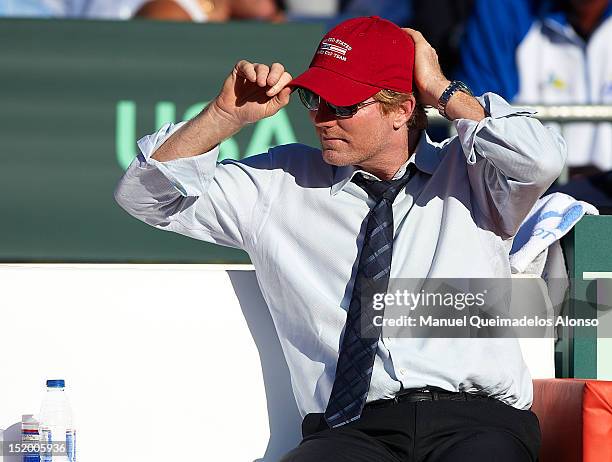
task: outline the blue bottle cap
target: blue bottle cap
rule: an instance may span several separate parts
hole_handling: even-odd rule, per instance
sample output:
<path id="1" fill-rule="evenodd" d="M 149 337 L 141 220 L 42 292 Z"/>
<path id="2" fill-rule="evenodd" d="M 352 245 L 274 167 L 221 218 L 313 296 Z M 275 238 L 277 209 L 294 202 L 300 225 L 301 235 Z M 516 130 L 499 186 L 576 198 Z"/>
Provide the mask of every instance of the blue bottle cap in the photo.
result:
<path id="1" fill-rule="evenodd" d="M 46 383 L 47 387 L 50 388 L 64 388 L 65 386 L 65 381 L 62 379 L 55 379 L 53 380 L 47 380 Z"/>

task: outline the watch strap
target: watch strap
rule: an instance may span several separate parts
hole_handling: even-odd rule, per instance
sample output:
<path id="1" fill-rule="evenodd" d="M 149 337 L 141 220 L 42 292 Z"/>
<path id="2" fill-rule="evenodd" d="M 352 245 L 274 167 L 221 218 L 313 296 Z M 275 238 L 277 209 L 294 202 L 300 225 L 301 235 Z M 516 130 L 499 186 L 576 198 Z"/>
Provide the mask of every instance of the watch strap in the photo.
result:
<path id="1" fill-rule="evenodd" d="M 444 117 L 449 120 L 450 120 L 446 112 L 446 107 L 451 97 L 458 91 L 465 93 L 473 97 L 473 94 L 469 88 L 466 84 L 457 80 L 453 80 L 444 91 L 440 97 L 438 101 L 437 108 L 439 113 Z"/>

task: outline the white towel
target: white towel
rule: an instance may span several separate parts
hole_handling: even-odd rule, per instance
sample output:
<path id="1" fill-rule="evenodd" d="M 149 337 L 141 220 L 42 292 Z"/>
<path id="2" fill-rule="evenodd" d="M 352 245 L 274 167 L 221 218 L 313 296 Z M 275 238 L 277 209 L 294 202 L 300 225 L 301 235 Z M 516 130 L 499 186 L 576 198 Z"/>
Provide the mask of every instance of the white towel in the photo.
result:
<path id="1" fill-rule="evenodd" d="M 553 193 L 538 200 L 523 223 L 514 239 L 512 248 L 510 252 L 510 266 L 513 274 L 522 273 L 538 259 L 546 259 L 548 252 L 543 252 L 568 232 L 585 214 L 598 215 L 598 210 L 592 205 L 586 202 L 577 200 L 567 194 L 559 193 Z"/>

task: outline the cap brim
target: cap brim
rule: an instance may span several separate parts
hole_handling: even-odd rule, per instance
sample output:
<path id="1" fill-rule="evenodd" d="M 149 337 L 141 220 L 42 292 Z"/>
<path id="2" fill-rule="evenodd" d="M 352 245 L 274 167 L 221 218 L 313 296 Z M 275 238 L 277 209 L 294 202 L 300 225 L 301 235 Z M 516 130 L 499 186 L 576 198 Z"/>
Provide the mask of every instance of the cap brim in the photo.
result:
<path id="1" fill-rule="evenodd" d="M 347 106 L 359 103 L 375 95 L 381 88 L 357 82 L 337 73 L 318 67 L 311 67 L 288 84 L 290 88 L 302 87 L 312 91 L 322 97 L 325 101 L 338 106 Z"/>

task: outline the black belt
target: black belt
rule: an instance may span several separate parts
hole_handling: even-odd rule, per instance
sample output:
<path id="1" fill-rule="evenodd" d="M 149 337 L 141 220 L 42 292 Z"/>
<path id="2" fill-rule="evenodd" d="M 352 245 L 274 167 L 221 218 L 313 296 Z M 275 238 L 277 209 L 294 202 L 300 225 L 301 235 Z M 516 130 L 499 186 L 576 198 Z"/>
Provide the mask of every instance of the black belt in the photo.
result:
<path id="1" fill-rule="evenodd" d="M 401 402 L 414 402 L 425 401 L 448 400 L 460 401 L 483 400 L 489 400 L 497 404 L 506 405 L 502 401 L 488 396 L 464 392 L 450 392 L 437 387 L 427 386 L 428 387 L 413 389 L 403 389 L 398 392 L 394 398 L 377 400 L 367 403 L 364 407 L 364 412 L 375 409 L 394 405 Z M 302 425 L 302 435 L 306 436 L 321 430 L 328 429 L 323 413 L 310 413 L 305 416 Z"/>
<path id="2" fill-rule="evenodd" d="M 392 398 L 373 401 L 366 404 L 364 410 L 372 409 L 389 406 L 402 402 L 434 401 L 439 400 L 465 401 L 478 400 L 492 400 L 503 404 L 502 402 L 488 396 L 464 392 L 451 392 L 435 387 L 423 387 L 425 388 L 409 389 L 400 390 L 396 396 Z"/>

